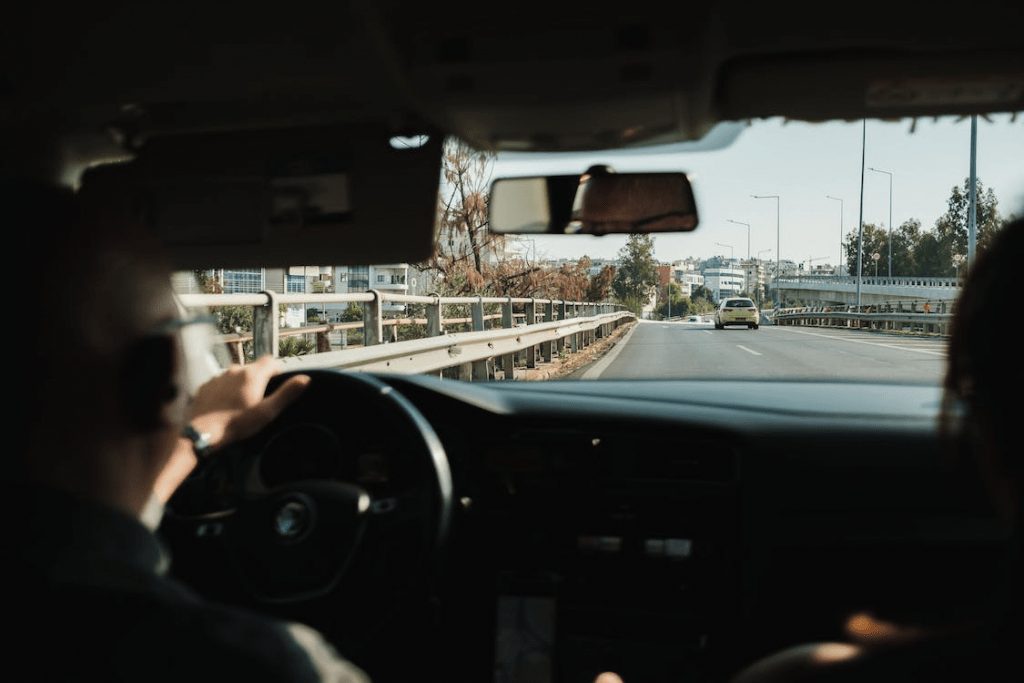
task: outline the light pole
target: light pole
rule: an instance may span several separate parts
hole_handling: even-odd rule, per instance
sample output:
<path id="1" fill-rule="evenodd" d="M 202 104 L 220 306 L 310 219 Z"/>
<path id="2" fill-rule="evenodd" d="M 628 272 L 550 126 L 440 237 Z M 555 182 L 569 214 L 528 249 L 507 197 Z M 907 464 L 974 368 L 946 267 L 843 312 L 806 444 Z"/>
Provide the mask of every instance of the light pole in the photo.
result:
<path id="1" fill-rule="evenodd" d="M 840 224 L 839 259 L 837 263 L 837 268 L 841 268 L 843 260 L 843 199 L 830 196 L 831 195 L 826 195 L 827 198 L 840 202 Z"/>
<path id="2" fill-rule="evenodd" d="M 888 175 L 889 177 L 889 236 L 888 240 L 889 244 L 888 267 L 888 276 L 892 278 L 892 198 L 892 182 L 893 174 L 890 172 L 869 167 L 868 170 Z"/>
<path id="3" fill-rule="evenodd" d="M 730 219 L 726 219 L 727 221 L 734 224 L 743 225 L 747 227 L 748 246 L 748 250 L 747 259 L 749 262 L 750 254 L 750 224 L 737 221 Z"/>
<path id="4" fill-rule="evenodd" d="M 730 259 L 734 258 L 733 257 L 733 246 L 728 244 L 718 243 L 714 243 L 718 246 L 726 247 L 730 249 Z"/>
<path id="5" fill-rule="evenodd" d="M 763 287 L 762 276 L 760 266 L 761 254 L 768 253 L 772 251 L 772 249 L 768 249 L 762 250 L 757 253 L 757 268 L 758 278 L 759 300 L 758 302 L 759 306 L 763 303 Z"/>
<path id="6" fill-rule="evenodd" d="M 780 241 L 780 197 L 776 195 L 765 196 L 751 195 L 752 198 L 763 199 L 775 199 L 777 207 L 777 236 L 776 259 L 776 270 L 775 285 L 776 296 L 779 297 L 779 303 L 782 303 L 781 293 L 779 289 L 779 272 L 781 256 Z"/>

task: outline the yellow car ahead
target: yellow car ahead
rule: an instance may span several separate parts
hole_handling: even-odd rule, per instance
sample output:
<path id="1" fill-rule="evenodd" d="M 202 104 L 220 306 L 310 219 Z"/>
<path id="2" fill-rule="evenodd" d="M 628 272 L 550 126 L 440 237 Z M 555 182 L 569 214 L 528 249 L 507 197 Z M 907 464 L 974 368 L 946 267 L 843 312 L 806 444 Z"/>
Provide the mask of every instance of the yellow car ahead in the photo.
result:
<path id="1" fill-rule="evenodd" d="M 715 329 L 722 329 L 727 325 L 745 325 L 751 329 L 758 329 L 760 320 L 759 312 L 754 302 L 748 298 L 728 298 L 721 302 L 715 313 Z"/>

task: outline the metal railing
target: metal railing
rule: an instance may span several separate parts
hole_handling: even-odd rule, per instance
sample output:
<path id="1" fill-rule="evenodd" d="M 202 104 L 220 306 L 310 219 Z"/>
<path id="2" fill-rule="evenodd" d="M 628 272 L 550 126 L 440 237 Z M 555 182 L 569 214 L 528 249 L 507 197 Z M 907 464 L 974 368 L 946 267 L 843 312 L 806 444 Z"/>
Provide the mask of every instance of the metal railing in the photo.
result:
<path id="1" fill-rule="evenodd" d="M 834 327 L 891 331 L 907 331 L 948 336 L 953 318 L 953 306 L 945 301 L 906 304 L 902 302 L 871 306 L 862 306 L 859 311 L 856 306 L 840 307 L 807 307 L 779 309 L 769 314 L 774 324 L 825 327 Z"/>
<path id="2" fill-rule="evenodd" d="M 867 286 L 917 287 L 924 288 L 957 288 L 961 282 L 958 278 L 940 277 L 894 276 L 866 276 L 861 277 L 861 284 Z M 785 284 L 822 283 L 849 284 L 855 285 L 857 281 L 857 276 L 847 276 L 804 274 L 795 276 L 783 276 L 779 278 L 780 283 Z"/>
<path id="3" fill-rule="evenodd" d="M 494 379 L 499 369 L 505 379 L 515 379 L 517 355 L 528 369 L 566 353 L 573 353 L 612 333 L 615 328 L 635 317 L 617 304 L 506 297 L 452 297 L 403 295 L 373 290 L 363 293 L 337 294 L 283 294 L 269 291 L 256 294 L 202 294 L 180 295 L 181 302 L 187 307 L 249 306 L 253 307 L 253 332 L 222 335 L 220 340 L 230 347 L 234 362 L 243 362 L 242 344 L 252 341 L 256 358 L 265 355 L 279 356 L 280 338 L 295 335 L 317 335 L 317 353 L 281 359 L 286 369 L 327 368 L 408 373 L 438 373 L 456 367 L 459 379 Z M 354 303 L 363 306 L 363 321 L 329 322 L 284 329 L 278 324 L 280 304 L 307 304 Z M 334 352 L 328 337 L 332 332 L 362 329 L 363 345 Z M 385 318 L 384 304 L 423 305 L 423 318 Z M 397 328 L 401 325 L 424 325 L 426 338 L 397 341 Z M 444 317 L 445 307 L 468 309 L 470 315 Z M 446 325 L 468 326 L 470 331 L 447 333 Z M 500 320 L 495 330 L 486 327 Z"/>

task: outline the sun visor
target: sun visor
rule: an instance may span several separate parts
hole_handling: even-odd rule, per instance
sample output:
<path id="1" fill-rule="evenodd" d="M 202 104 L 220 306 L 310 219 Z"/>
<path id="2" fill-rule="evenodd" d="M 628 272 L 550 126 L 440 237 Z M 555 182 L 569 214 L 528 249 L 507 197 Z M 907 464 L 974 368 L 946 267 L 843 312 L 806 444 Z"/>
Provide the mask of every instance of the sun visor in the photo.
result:
<path id="1" fill-rule="evenodd" d="M 153 230 L 164 245 L 175 269 L 256 267 L 284 263 L 314 263 L 349 264 L 417 262 L 429 257 L 433 248 L 436 205 L 443 142 L 439 135 L 414 138 L 420 145 L 391 145 L 392 135 L 379 127 L 357 126 L 163 137 L 148 140 L 132 163 L 92 169 L 83 176 L 82 190 L 103 202 L 118 202 L 137 224 Z"/>

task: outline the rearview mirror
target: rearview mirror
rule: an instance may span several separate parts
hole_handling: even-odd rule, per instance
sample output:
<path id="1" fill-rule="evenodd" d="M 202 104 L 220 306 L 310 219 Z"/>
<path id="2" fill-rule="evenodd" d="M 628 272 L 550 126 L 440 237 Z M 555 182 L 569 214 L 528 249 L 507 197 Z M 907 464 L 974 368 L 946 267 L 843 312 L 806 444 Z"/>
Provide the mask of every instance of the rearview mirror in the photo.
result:
<path id="1" fill-rule="evenodd" d="M 591 170 L 581 175 L 576 175 L 499 179 L 492 184 L 489 206 L 490 210 L 489 227 L 492 232 L 503 234 L 545 233 L 552 234 L 588 234 L 670 232 L 687 232 L 695 229 L 698 221 L 694 195 L 686 173 L 641 173 L 621 174 L 605 170 Z"/>

